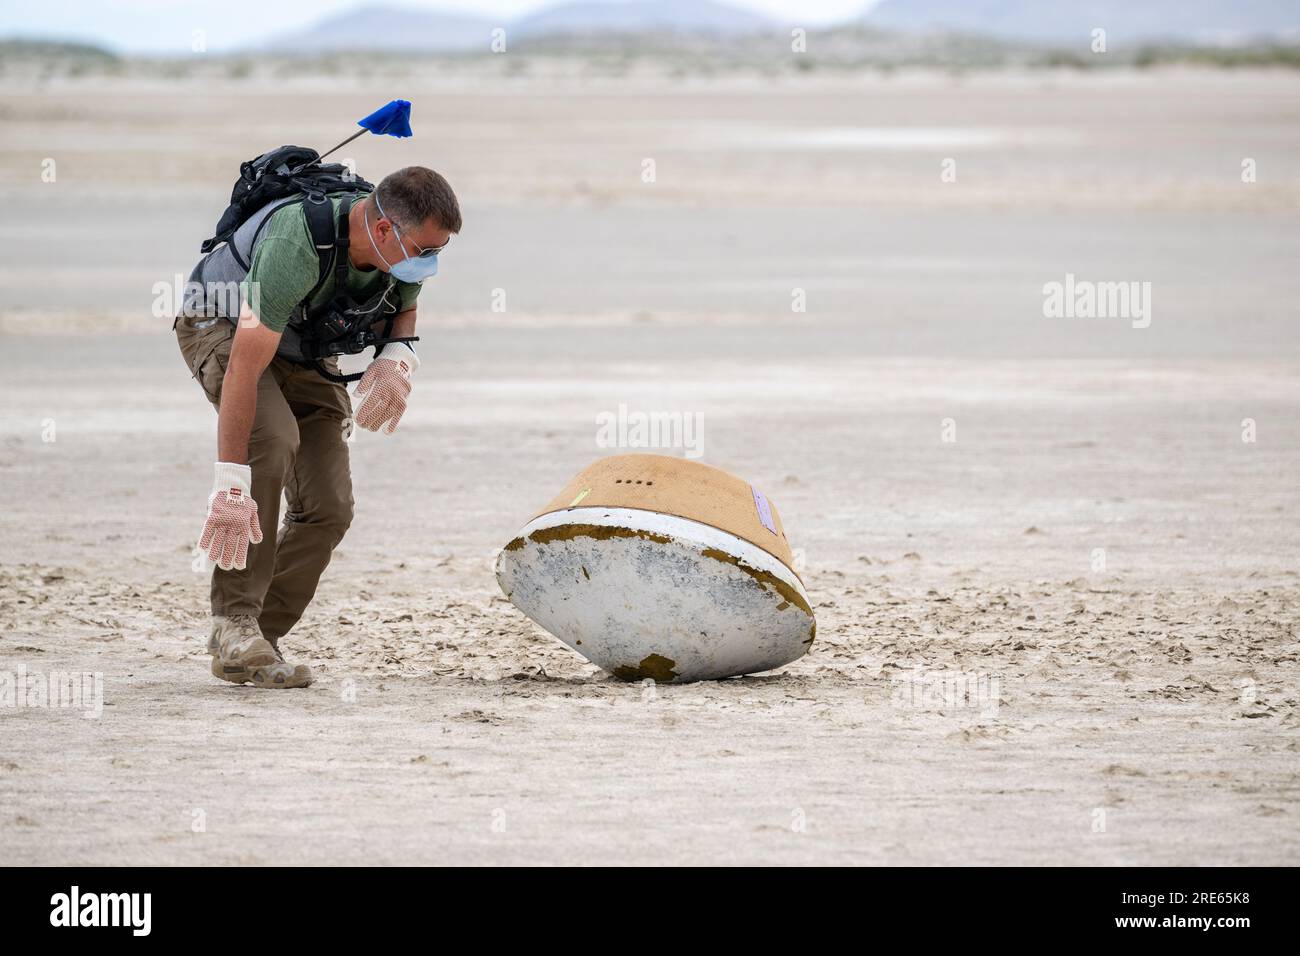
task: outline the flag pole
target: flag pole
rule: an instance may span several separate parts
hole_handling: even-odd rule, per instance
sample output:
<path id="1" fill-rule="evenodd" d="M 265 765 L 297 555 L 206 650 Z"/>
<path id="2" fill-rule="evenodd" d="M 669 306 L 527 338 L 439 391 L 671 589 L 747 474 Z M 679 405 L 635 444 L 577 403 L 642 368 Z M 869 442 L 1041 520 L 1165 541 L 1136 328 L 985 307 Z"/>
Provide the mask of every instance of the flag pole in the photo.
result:
<path id="1" fill-rule="evenodd" d="M 318 157 L 318 161 L 322 159 L 341 148 L 348 143 L 359 137 L 369 131 L 363 127 L 357 132 Z"/>

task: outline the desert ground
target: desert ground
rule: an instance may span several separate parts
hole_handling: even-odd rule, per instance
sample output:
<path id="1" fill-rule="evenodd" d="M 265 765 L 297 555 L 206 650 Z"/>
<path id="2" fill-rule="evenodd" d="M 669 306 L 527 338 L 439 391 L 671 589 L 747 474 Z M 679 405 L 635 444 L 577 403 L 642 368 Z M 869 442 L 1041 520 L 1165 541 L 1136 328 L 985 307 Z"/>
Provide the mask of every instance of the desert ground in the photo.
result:
<path id="1" fill-rule="evenodd" d="M 0 389 L 0 675 L 101 674 L 103 710 L 0 705 L 0 862 L 15 864 L 1298 864 L 1300 847 L 1300 73 L 1166 70 L 1134 72 L 611 80 L 378 76 L 323 82 L 77 80 L 0 86 Z M 358 141 L 344 151 L 370 179 L 412 162 L 438 167 L 460 192 L 466 223 L 421 296 L 422 369 L 396 435 L 360 434 L 351 450 L 358 516 L 286 650 L 318 676 L 308 691 L 266 692 L 217 682 L 206 669 L 207 578 L 191 566 L 215 453 L 215 416 L 181 363 L 160 289 L 193 266 L 241 161 L 284 141 L 328 147 L 360 116 L 396 95 L 413 100 L 414 139 Z M 622 684 L 587 663 L 508 604 L 491 574 L 495 551 L 583 465 L 621 449 L 598 446 L 596 416 L 619 408 L 699 415 L 704 460 L 751 480 L 779 506 L 819 622 L 808 656 L 774 673 L 682 686 Z M 1045 317 L 1043 286 L 1065 278 L 1152 283 L 1150 319 Z M 969 674 L 994 691 L 978 703 L 912 691 Z"/>

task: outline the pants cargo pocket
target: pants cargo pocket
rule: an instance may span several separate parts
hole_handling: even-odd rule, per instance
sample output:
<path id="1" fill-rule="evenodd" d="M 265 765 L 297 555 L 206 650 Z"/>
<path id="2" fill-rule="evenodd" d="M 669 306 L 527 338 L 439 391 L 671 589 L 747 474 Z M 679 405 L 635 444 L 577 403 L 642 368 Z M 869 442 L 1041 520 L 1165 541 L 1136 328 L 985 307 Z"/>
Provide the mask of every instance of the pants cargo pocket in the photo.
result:
<path id="1" fill-rule="evenodd" d="M 192 375 L 200 385 L 209 401 L 214 405 L 218 405 L 234 332 L 234 327 L 224 320 L 220 320 L 218 324 L 200 331 L 185 328 L 183 322 L 178 330 L 178 340 L 182 355 Z"/>
<path id="2" fill-rule="evenodd" d="M 230 350 L 229 339 L 214 344 L 212 348 L 206 350 L 206 354 L 200 361 L 195 371 L 195 376 L 209 401 L 218 406 Z"/>

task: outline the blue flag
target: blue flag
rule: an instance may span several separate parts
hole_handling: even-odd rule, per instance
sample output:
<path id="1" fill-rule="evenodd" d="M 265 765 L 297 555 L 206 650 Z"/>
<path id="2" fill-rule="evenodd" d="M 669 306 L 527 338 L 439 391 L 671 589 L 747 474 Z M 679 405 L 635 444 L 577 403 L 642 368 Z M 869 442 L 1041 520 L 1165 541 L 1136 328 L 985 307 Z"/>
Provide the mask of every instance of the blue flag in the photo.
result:
<path id="1" fill-rule="evenodd" d="M 411 137 L 412 132 L 409 121 L 411 105 L 409 101 L 396 99 L 358 121 L 358 125 L 373 133 L 403 137 Z"/>
<path id="2" fill-rule="evenodd" d="M 317 162 L 367 132 L 405 138 L 413 135 L 409 122 L 411 103 L 405 100 L 398 99 L 390 102 L 357 122 L 363 128 L 318 157 Z"/>

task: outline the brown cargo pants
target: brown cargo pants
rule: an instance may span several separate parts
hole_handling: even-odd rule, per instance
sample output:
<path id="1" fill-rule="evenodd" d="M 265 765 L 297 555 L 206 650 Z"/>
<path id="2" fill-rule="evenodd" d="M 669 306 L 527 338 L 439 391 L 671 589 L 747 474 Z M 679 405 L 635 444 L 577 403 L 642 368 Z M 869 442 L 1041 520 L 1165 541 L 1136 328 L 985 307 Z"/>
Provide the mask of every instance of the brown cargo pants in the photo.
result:
<path id="1" fill-rule="evenodd" d="M 320 578 L 352 520 L 353 503 L 347 438 L 352 427 L 350 399 L 344 386 L 324 378 L 316 371 L 276 357 L 258 381 L 256 410 L 249 446 L 253 498 L 257 505 L 263 541 L 251 546 L 245 571 L 214 569 L 211 584 L 211 606 L 213 615 L 251 614 L 258 617 L 264 637 L 280 639 L 297 622 L 314 595 Z M 203 328 L 209 320 L 182 316 L 175 325 L 181 355 L 213 406 L 219 408 L 223 380 L 235 332 L 234 324 L 222 318 Z M 276 534 L 282 492 L 288 504 L 283 523 Z"/>

